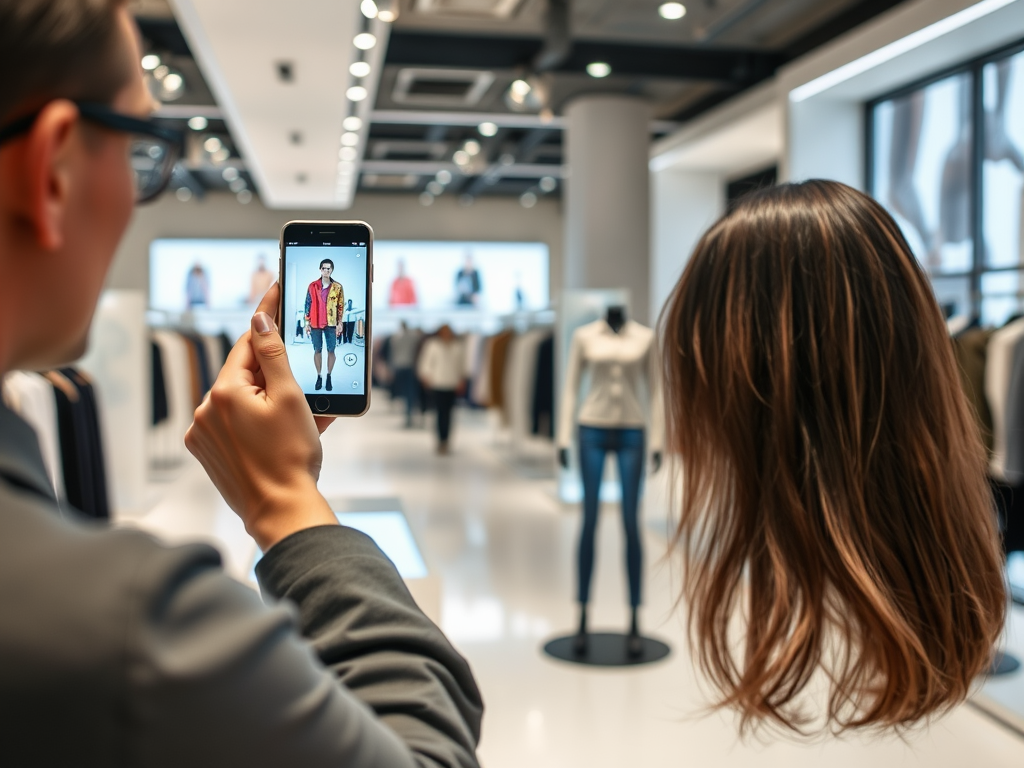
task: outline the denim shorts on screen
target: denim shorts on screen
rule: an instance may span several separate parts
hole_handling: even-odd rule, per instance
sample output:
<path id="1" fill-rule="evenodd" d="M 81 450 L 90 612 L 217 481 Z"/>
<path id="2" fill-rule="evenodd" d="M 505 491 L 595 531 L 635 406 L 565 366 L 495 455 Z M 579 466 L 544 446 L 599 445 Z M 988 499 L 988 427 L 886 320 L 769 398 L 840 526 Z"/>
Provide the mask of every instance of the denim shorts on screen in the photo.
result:
<path id="1" fill-rule="evenodd" d="M 336 327 L 328 326 L 322 329 L 311 328 L 311 338 L 315 352 L 322 353 L 324 339 L 326 339 L 327 349 L 328 353 L 334 353 L 336 348 L 337 342 Z"/>

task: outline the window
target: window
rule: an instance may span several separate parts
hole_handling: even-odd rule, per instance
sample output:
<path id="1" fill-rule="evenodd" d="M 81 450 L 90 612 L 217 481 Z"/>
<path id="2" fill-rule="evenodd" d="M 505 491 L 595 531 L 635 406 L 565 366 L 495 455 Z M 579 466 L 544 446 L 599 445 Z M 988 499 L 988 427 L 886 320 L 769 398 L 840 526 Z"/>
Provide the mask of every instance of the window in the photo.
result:
<path id="1" fill-rule="evenodd" d="M 869 190 L 895 217 L 917 257 L 931 277 L 936 296 L 949 314 L 977 314 L 983 324 L 999 326 L 1024 309 L 1024 236 L 1021 224 L 1024 180 L 1024 51 L 1017 45 L 868 104 L 869 157 L 868 166 Z"/>

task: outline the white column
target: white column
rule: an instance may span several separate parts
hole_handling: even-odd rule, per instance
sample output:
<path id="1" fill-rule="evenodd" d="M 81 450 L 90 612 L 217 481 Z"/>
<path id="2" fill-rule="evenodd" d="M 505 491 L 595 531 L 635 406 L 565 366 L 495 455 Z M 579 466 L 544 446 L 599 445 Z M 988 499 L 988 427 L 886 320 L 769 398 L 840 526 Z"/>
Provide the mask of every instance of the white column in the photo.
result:
<path id="1" fill-rule="evenodd" d="M 646 101 L 633 97 L 613 95 L 579 97 L 567 107 L 566 153 L 569 175 L 565 185 L 565 230 L 564 289 L 626 289 L 630 290 L 632 318 L 649 324 L 649 247 L 650 227 L 649 182 L 650 108 Z"/>

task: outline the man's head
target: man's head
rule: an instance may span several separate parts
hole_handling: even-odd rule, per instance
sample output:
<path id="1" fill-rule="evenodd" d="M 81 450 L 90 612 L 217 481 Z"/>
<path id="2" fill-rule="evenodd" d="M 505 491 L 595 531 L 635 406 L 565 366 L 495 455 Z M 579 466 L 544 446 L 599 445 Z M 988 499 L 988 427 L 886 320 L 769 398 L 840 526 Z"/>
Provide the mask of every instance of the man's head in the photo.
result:
<path id="1" fill-rule="evenodd" d="M 320 262 L 320 272 L 323 279 L 328 280 L 330 279 L 334 269 L 334 264 L 332 260 L 328 259 L 325 259 Z"/>
<path id="2" fill-rule="evenodd" d="M 76 359 L 84 351 L 91 318 L 109 266 L 131 214 L 136 194 L 130 159 L 131 136 L 82 120 L 73 101 L 100 103 L 126 115 L 147 116 L 153 104 L 141 73 L 138 34 L 122 0 L 0 0 L 0 65 L 7 74 L 0 88 L 0 127 L 27 115 L 37 114 L 30 128 L 0 145 L 0 266 L 6 279 L 0 285 L 0 371 L 12 368 L 46 368 Z M 60 313 L 29 312 L 32 296 L 41 284 L 53 282 L 55 274 L 73 281 L 74 289 L 63 292 Z M 14 317 L 32 316 L 32 323 L 14 322 Z"/>

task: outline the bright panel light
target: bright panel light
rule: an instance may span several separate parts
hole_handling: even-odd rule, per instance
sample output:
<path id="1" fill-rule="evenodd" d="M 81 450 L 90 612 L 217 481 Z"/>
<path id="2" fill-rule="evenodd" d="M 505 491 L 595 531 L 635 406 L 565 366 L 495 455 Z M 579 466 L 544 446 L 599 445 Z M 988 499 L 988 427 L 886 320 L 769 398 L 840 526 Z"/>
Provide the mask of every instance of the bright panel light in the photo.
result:
<path id="1" fill-rule="evenodd" d="M 478 127 L 478 130 L 480 134 L 486 137 L 492 137 L 496 135 L 498 131 L 498 125 L 490 121 L 481 123 Z"/>
<path id="2" fill-rule="evenodd" d="M 376 44 L 376 38 L 373 34 L 366 32 L 358 34 L 354 39 L 353 43 L 355 47 L 361 50 L 371 50 Z"/>
<path id="3" fill-rule="evenodd" d="M 210 153 L 214 153 L 220 150 L 223 146 L 223 142 L 217 137 L 211 136 L 205 140 L 204 145 L 203 144 L 205 150 Z"/>
<path id="4" fill-rule="evenodd" d="M 368 62 L 358 61 L 350 65 L 350 72 L 354 77 L 361 78 L 365 77 L 371 73 L 371 67 Z"/>
<path id="5" fill-rule="evenodd" d="M 357 102 L 365 100 L 368 95 L 367 89 L 361 86 L 353 86 L 346 91 L 346 96 L 350 101 Z"/>
<path id="6" fill-rule="evenodd" d="M 343 161 L 348 161 L 350 162 L 356 160 L 358 156 L 358 151 L 353 147 L 345 146 L 347 147 L 342 147 L 339 153 L 339 159 Z"/>
<path id="7" fill-rule="evenodd" d="M 343 123 L 343 127 L 346 131 L 355 132 L 359 131 L 363 125 L 363 121 L 358 116 L 349 116 L 344 119 Z"/>
<path id="8" fill-rule="evenodd" d="M 594 78 L 603 78 L 607 76 L 611 73 L 611 66 L 605 62 L 592 62 L 586 66 L 587 73 Z"/>
<path id="9" fill-rule="evenodd" d="M 528 82 L 522 79 L 517 79 L 511 84 L 510 89 L 511 93 L 516 96 L 521 98 L 529 94 L 532 88 Z"/>
<path id="10" fill-rule="evenodd" d="M 660 16 L 665 19 L 670 20 L 677 20 L 682 18 L 686 15 L 686 10 L 685 6 L 677 2 L 667 2 L 660 5 L 658 11 Z"/>
<path id="11" fill-rule="evenodd" d="M 789 99 L 793 102 L 801 102 L 808 99 L 941 37 L 1017 1 L 1018 0 L 982 0 L 982 1 L 867 54 L 802 85 L 790 92 Z"/>
<path id="12" fill-rule="evenodd" d="M 380 20 L 386 23 L 392 23 L 398 18 L 398 14 L 393 10 L 387 10 L 385 11 L 380 11 L 378 15 Z"/>
<path id="13" fill-rule="evenodd" d="M 188 125 L 192 130 L 197 131 L 205 130 L 208 126 L 209 122 L 207 118 L 202 116 L 195 116 L 188 121 Z"/>
<path id="14" fill-rule="evenodd" d="M 148 71 L 152 71 L 161 65 L 161 60 L 159 56 L 155 54 L 147 54 L 141 58 L 141 65 L 144 70 Z"/>
<path id="15" fill-rule="evenodd" d="M 341 145 L 349 147 L 354 147 L 358 145 L 360 141 L 359 134 L 350 132 L 342 135 L 341 138 Z"/>
<path id="16" fill-rule="evenodd" d="M 367 18 L 372 19 L 378 16 L 378 9 L 374 0 L 362 0 L 360 7 L 362 14 Z"/>

